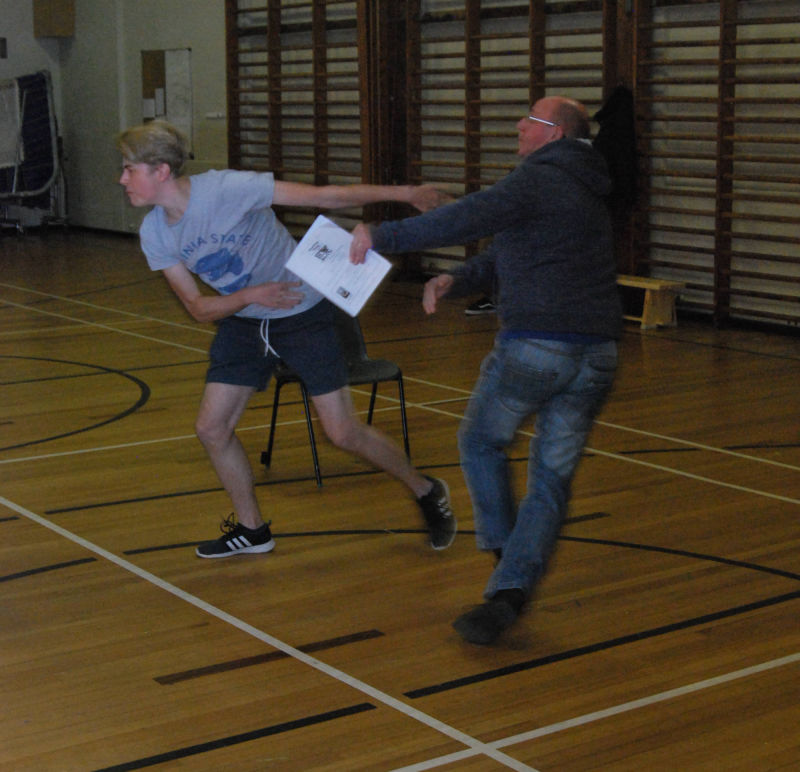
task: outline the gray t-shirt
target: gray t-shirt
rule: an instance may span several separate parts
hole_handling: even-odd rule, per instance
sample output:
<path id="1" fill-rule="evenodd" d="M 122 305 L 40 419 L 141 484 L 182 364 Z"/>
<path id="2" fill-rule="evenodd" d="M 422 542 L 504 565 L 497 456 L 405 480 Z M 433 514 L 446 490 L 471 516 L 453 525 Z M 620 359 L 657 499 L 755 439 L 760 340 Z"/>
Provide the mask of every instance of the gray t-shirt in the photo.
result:
<path id="1" fill-rule="evenodd" d="M 190 200 L 183 217 L 174 224 L 168 224 L 163 208 L 157 205 L 145 217 L 140 228 L 141 247 L 152 270 L 162 270 L 181 262 L 202 281 L 224 296 L 244 287 L 267 282 L 299 281 L 298 277 L 284 267 L 296 243 L 271 208 L 275 181 L 272 173 L 226 170 L 208 172 L 191 176 Z M 297 290 L 304 294 L 304 299 L 291 309 L 274 309 L 252 303 L 236 315 L 257 318 L 276 318 L 290 316 L 309 309 L 323 298 L 319 293 L 304 282 Z"/>

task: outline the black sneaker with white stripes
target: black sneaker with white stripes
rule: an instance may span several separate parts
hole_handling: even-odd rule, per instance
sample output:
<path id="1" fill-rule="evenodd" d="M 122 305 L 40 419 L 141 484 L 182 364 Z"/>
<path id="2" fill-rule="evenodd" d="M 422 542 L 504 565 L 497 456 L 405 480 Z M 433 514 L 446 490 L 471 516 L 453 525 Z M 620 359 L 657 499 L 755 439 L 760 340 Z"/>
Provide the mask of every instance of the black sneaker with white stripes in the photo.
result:
<path id="1" fill-rule="evenodd" d="M 204 558 L 222 558 L 237 554 L 267 553 L 273 550 L 275 543 L 270 531 L 268 522 L 255 530 L 251 530 L 236 521 L 233 513 L 221 522 L 220 529 L 223 535 L 216 540 L 202 543 L 196 549 L 197 556 Z"/>
<path id="2" fill-rule="evenodd" d="M 434 484 L 432 488 L 426 496 L 416 499 L 429 530 L 430 544 L 435 550 L 444 550 L 453 543 L 456 534 L 457 526 L 456 520 L 452 512 L 450 502 L 449 489 L 445 481 L 437 478 L 425 476 Z"/>

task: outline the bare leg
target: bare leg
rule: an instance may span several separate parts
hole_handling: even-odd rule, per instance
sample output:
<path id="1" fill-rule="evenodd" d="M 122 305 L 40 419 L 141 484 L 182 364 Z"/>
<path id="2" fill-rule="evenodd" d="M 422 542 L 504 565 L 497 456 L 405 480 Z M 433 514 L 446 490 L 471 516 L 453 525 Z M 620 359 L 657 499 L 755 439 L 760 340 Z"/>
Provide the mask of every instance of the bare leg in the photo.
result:
<path id="1" fill-rule="evenodd" d="M 355 417 L 350 392 L 346 387 L 327 394 L 312 397 L 315 408 L 327 436 L 336 446 L 360 456 L 404 483 L 418 499 L 428 493 L 432 487 L 431 481 L 420 473 L 411 463 L 400 447 L 381 432 Z"/>
<path id="2" fill-rule="evenodd" d="M 257 529 L 263 522 L 255 494 L 252 468 L 242 445 L 234 430 L 254 390 L 250 387 L 218 383 L 207 383 L 204 391 L 196 421 L 196 433 L 207 453 L 217 475 L 230 497 L 237 520 L 245 527 Z"/>

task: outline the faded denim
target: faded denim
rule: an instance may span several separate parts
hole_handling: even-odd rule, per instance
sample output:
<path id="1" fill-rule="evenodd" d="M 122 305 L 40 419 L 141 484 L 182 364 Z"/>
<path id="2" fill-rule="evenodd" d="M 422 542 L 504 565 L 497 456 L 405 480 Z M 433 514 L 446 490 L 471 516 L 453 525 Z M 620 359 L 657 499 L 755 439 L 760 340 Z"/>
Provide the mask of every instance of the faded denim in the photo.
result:
<path id="1" fill-rule="evenodd" d="M 567 511 L 572 481 L 590 430 L 611 389 L 617 365 L 617 342 L 576 343 L 534 338 L 498 338 L 482 364 L 480 374 L 458 433 L 462 468 L 473 504 L 478 549 L 502 551 L 502 557 L 490 578 L 483 596 L 488 600 L 500 589 L 521 588 L 528 595 L 543 575 Z M 517 504 L 511 488 L 506 450 L 523 420 L 536 413 L 535 434 L 530 441 L 526 496 Z"/>

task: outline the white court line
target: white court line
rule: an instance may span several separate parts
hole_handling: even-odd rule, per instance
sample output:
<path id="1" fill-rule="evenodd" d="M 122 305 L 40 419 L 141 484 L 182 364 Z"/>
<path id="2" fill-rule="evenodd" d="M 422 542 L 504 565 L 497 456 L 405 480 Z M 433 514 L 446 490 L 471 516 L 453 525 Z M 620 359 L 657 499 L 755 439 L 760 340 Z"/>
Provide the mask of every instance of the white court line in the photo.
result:
<path id="1" fill-rule="evenodd" d="M 793 498 L 730 483 L 659 464 L 630 457 L 630 456 L 592 448 L 587 446 L 584 451 L 592 454 L 640 466 L 678 476 L 754 495 L 781 501 L 787 503 L 800 505 L 800 499 Z M 434 408 L 427 404 L 406 404 L 432 412 L 461 419 L 461 415 L 450 411 Z M 708 446 L 701 446 L 708 450 L 741 457 L 748 460 L 766 463 L 774 463 L 766 459 L 761 459 Z M 651 435 L 670 440 L 676 443 L 689 444 L 695 444 L 676 439 L 658 435 Z M 777 463 L 774 465 L 783 466 L 793 470 L 800 471 L 800 467 Z M 533 437 L 533 432 L 519 430 L 518 435 Z M 626 427 L 614 427 L 622 429 Z M 639 432 L 644 434 L 648 432 Z"/>
<path id="2" fill-rule="evenodd" d="M 130 317 L 136 319 L 189 330 L 196 332 L 201 331 L 210 335 L 214 335 L 214 330 L 201 327 L 196 323 L 190 324 L 174 322 L 141 314 L 82 301 L 75 299 L 43 292 L 16 285 L 0 282 L 0 286 L 72 304 Z M 27 305 L 22 305 L 8 301 L 1 301 L 10 305 L 32 311 L 41 311 L 47 313 L 41 309 L 31 307 Z M 81 320 L 77 320 L 84 324 L 92 324 Z"/>
<path id="3" fill-rule="evenodd" d="M 214 606 L 124 559 L 22 507 L 0 495 L 0 504 L 39 525 L 44 527 L 183 601 L 255 638 L 335 680 L 364 694 L 378 702 L 467 746 L 473 755 L 486 755 L 503 765 L 519 772 L 536 772 L 538 771 L 512 758 L 491 745 L 484 743 L 360 680 L 311 656 L 273 636 Z"/>
<path id="4" fill-rule="evenodd" d="M 627 457 L 604 451 L 592 450 L 594 454 L 621 461 L 642 466 L 659 471 L 752 495 L 796 505 L 800 505 L 800 499 L 787 497 L 718 480 L 656 464 Z M 84 449 L 4 460 L 0 460 L 0 465 L 10 464 L 25 461 L 31 462 L 52 458 L 142 446 L 152 444 L 182 440 L 196 440 L 196 435 L 187 435 L 180 437 L 164 438 L 130 443 Z M 244 428 L 236 431 L 246 431 L 257 429 L 264 430 L 266 426 Z M 295 421 L 280 423 L 284 425 L 290 423 L 305 423 L 305 419 L 299 419 Z"/>
<path id="5" fill-rule="evenodd" d="M 666 473 L 752 495 L 796 505 L 800 505 L 800 499 L 785 496 L 734 484 L 654 463 L 611 452 L 591 448 L 587 446 L 585 450 L 596 455 Z M 88 448 L 9 459 L 0 459 L 0 466 L 14 463 L 39 461 L 53 458 L 137 447 L 167 442 L 193 440 L 197 439 L 195 434 L 179 436 Z M 459 414 L 432 408 L 424 403 L 407 403 L 407 407 L 415 407 L 446 416 L 460 418 Z M 241 432 L 267 429 L 266 424 L 236 429 L 237 433 Z M 305 418 L 278 423 L 282 425 L 305 423 Z M 519 434 L 525 436 L 533 436 L 531 432 L 520 431 Z"/>
<path id="6" fill-rule="evenodd" d="M 623 431 L 708 451 L 800 472 L 800 467 L 785 463 L 674 437 L 603 421 L 596 419 L 595 424 Z M 0 286 L 59 300 L 65 302 L 118 314 L 150 322 L 201 332 L 211 335 L 215 332 L 196 325 L 188 325 L 90 303 L 0 282 Z M 188 346 L 171 341 L 144 335 L 102 324 L 88 321 L 10 301 L 2 300 L 5 304 L 25 310 L 64 319 L 68 321 L 95 327 L 207 355 L 207 350 Z M 468 396 L 472 391 L 464 389 L 409 376 L 404 376 L 405 380 L 457 392 Z M 407 406 L 414 407 L 460 418 L 460 414 L 456 414 L 432 409 L 428 403 L 407 403 Z M 680 472 L 655 465 L 654 468 Z M 597 454 L 601 451 L 592 450 Z M 622 457 L 611 455 L 616 458 Z"/>
<path id="7" fill-rule="evenodd" d="M 586 446 L 584 451 L 592 454 L 640 466 L 678 476 L 750 494 L 793 504 L 800 504 L 800 499 L 783 496 L 730 483 L 659 464 L 630 457 L 630 456 L 597 449 Z M 630 429 L 632 431 L 650 436 L 654 436 L 680 444 L 687 444 L 692 445 L 723 454 L 737 456 L 747 460 L 756 461 L 785 467 L 800 472 L 800 467 L 793 466 L 743 454 L 728 451 L 710 446 L 700 446 L 694 443 L 661 435 L 653 435 L 647 432 Z M 460 418 L 460 415 L 449 411 L 433 408 L 427 405 L 419 405 L 422 409 L 444 415 Z M 518 435 L 533 437 L 533 432 L 519 430 Z M 618 426 L 611 424 L 604 424 L 611 427 L 626 430 L 626 427 Z"/>
<path id="8" fill-rule="evenodd" d="M 772 669 L 800 661 L 800 653 L 657 694 L 485 744 L 334 668 L 255 628 L 188 593 L 52 523 L 0 496 L 0 503 L 93 552 L 128 571 L 308 665 L 342 682 L 468 746 L 466 750 L 396 770 L 396 772 L 420 772 L 481 754 L 489 756 L 513 769 L 537 771 L 503 754 L 495 755 L 500 749 L 633 710 L 642 708 Z M 800 500 L 789 498 L 726 483 L 657 464 L 587 447 L 587 451 L 610 458 L 749 493 L 800 505 Z M 600 425 L 675 443 L 789 469 L 799 469 L 791 465 L 690 441 L 601 421 L 595 421 Z M 108 326 L 3 301 L 10 305 L 88 325 L 205 354 L 202 350 Z M 59 299 L 156 322 L 191 329 L 202 329 L 63 298 Z M 470 391 L 424 380 L 406 377 L 411 381 L 456 391 L 468 395 Z M 433 408 L 429 405 L 409 403 L 409 407 L 415 407 L 457 418 L 461 415 Z M 138 445 L 171 440 L 163 439 L 131 444 Z M 111 446 L 117 448 L 130 445 Z"/>
<path id="9" fill-rule="evenodd" d="M 791 504 L 800 504 L 800 500 L 729 483 L 665 466 L 602 450 L 586 447 L 586 451 L 602 456 L 726 488 Z M 600 421 L 595 422 L 600 425 L 722 454 L 737 457 L 746 460 L 800 471 L 800 467 L 711 446 Z M 183 349 L 205 354 L 204 350 L 98 323 L 92 322 L 7 301 L 2 301 L 9 305 L 66 320 Z M 407 402 L 407 407 L 417 408 L 449 417 L 461 418 L 460 414 L 445 410 L 435 408 L 428 404 Z M 404 376 L 407 380 L 456 391 L 468 395 L 471 391 Z M 111 446 L 115 449 L 171 440 L 162 439 Z M 41 456 L 4 460 L 0 463 L 14 463 L 24 460 L 30 461 L 50 457 L 46 455 Z M 81 304 L 113 312 L 115 310 L 86 303 Z M 162 321 L 151 317 L 141 316 L 143 320 L 157 322 Z M 79 451 L 72 451 L 64 454 L 87 452 L 95 452 L 94 449 Z M 530 432 L 521 431 L 522 436 L 533 436 Z M 129 312 L 118 312 L 128 316 L 138 316 Z M 69 300 L 58 296 L 48 296 L 64 300 Z M 1 282 L 0 286 L 11 286 Z M 174 324 L 165 320 L 164 324 Z M 184 435 L 176 439 L 185 439 Z M 98 452 L 104 448 L 97 448 Z"/>
<path id="10" fill-rule="evenodd" d="M 3 304 L 48 316 L 57 318 L 80 324 L 134 337 L 156 343 L 159 343 L 178 348 L 207 355 L 207 350 L 195 347 L 188 346 L 171 341 L 141 334 L 100 323 L 83 320 L 63 314 L 52 312 L 37 308 L 32 308 L 28 305 L 16 303 L 8 300 L 2 300 Z M 148 320 L 148 317 L 140 317 L 144 320 Z M 164 324 L 174 324 L 169 322 L 164 322 Z M 175 324 L 174 326 L 184 326 Z M 198 327 L 199 330 L 203 329 Z"/>
<path id="11" fill-rule="evenodd" d="M 659 693 L 586 714 L 498 740 L 489 744 L 496 748 L 505 748 L 527 742 L 565 730 L 584 726 L 593 722 L 634 710 L 645 708 L 672 699 L 701 691 L 771 670 L 800 662 L 800 652 L 790 655 Z M 421 772 L 473 756 L 474 752 L 470 750 L 462 751 L 401 768 L 397 768 L 392 772 Z"/>
<path id="12" fill-rule="evenodd" d="M 25 462 L 33 462 L 55 458 L 125 449 L 170 442 L 197 441 L 197 434 L 189 434 L 161 438 L 75 449 L 67 451 L 54 452 L 32 456 L 0 459 L 0 466 Z M 235 428 L 237 433 L 253 431 L 264 431 L 269 428 L 267 424 L 259 424 L 251 426 Z M 297 424 L 306 424 L 306 419 L 302 418 L 275 422 L 277 427 Z M 374 413 L 389 411 L 395 408 L 374 408 Z M 351 388 L 353 390 L 368 396 L 369 392 Z M 357 414 L 366 414 L 369 410 L 360 410 Z"/>
<path id="13" fill-rule="evenodd" d="M 800 466 L 795 465 L 743 453 L 670 436 L 630 427 L 600 420 L 596 420 L 594 424 L 655 439 L 667 441 L 694 448 L 736 457 L 746 460 L 784 468 L 795 471 L 800 471 Z M 407 380 L 456 391 L 469 395 L 471 391 L 435 383 L 429 381 L 403 376 Z M 456 400 L 441 400 L 442 403 Z M 531 436 L 530 433 L 520 432 Z"/>

